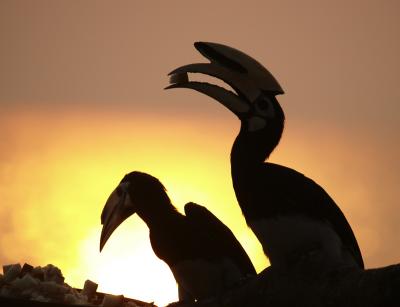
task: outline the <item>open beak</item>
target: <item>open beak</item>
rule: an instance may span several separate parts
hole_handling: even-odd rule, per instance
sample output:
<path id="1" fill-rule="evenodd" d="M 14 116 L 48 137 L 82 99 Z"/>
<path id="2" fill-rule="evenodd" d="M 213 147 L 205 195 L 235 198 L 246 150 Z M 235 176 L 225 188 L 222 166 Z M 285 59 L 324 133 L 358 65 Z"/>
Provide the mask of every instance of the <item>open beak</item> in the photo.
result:
<path id="1" fill-rule="evenodd" d="M 111 235 L 118 226 L 125 220 L 130 216 L 135 213 L 129 197 L 128 193 L 119 187 L 117 187 L 111 194 L 108 199 L 103 209 L 101 216 L 101 222 L 103 226 L 101 234 L 100 243 L 100 252 L 101 252 L 105 244 Z"/>
<path id="2" fill-rule="evenodd" d="M 270 72 L 257 61 L 244 53 L 231 47 L 220 44 L 207 42 L 197 42 L 193 45 L 201 54 L 210 60 L 210 63 L 189 64 L 176 69 L 169 74 L 171 77 L 170 81 L 172 84 L 165 89 L 178 88 L 190 88 L 205 94 L 217 100 L 240 118 L 251 110 L 253 102 L 260 96 L 262 92 L 269 92 L 276 95 L 284 93 L 280 85 Z M 222 87 L 205 82 L 189 81 L 187 73 L 200 73 L 215 77 L 221 80 L 230 86 L 235 92 L 230 91 Z"/>

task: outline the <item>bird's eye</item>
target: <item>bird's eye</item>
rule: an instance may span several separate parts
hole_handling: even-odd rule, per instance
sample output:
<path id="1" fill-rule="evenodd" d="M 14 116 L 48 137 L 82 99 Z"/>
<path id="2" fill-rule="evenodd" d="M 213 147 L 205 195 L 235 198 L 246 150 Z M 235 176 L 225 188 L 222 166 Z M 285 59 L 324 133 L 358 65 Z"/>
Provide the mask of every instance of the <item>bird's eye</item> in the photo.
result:
<path id="1" fill-rule="evenodd" d="M 270 118 L 274 116 L 274 110 L 273 105 L 271 100 L 267 95 L 263 94 L 261 94 L 256 100 L 254 103 L 255 113 L 255 115 L 265 118 Z"/>
<path id="2" fill-rule="evenodd" d="M 260 99 L 256 102 L 258 109 L 259 107 L 259 110 L 263 111 L 267 111 L 269 109 L 270 105 L 270 101 L 268 100 L 264 97 Z"/>

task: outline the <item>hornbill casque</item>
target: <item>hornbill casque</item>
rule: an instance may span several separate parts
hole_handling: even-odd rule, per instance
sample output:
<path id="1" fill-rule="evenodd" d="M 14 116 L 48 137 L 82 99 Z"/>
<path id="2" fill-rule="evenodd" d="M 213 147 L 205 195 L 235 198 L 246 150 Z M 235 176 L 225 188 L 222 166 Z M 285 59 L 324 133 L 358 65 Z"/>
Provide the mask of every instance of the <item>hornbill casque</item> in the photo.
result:
<path id="1" fill-rule="evenodd" d="M 101 222 L 103 226 L 100 241 L 100 252 L 116 228 L 125 220 L 136 212 L 149 228 L 150 241 L 154 253 L 169 266 L 177 282 L 180 301 L 193 301 L 218 296 L 228 289 L 236 285 L 249 276 L 257 274 L 248 256 L 229 228 L 223 224 L 220 220 L 204 207 L 193 203 L 186 204 L 184 208 L 185 215 L 178 212 L 171 202 L 162 183 L 157 178 L 145 173 L 135 171 L 126 175 L 109 197 L 103 209 L 101 216 Z"/>
<path id="2" fill-rule="evenodd" d="M 290 168 L 271 163 L 265 162 L 279 142 L 284 128 L 285 115 L 275 96 L 284 93 L 280 85 L 270 72 L 258 62 L 243 52 L 225 45 L 207 42 L 196 42 L 194 47 L 204 56 L 209 59 L 210 63 L 189 64 L 176 69 L 170 73 L 170 85 L 165 89 L 178 88 L 192 89 L 212 97 L 234 113 L 241 121 L 240 131 L 234 142 L 231 152 L 231 175 L 236 196 L 247 224 L 251 228 L 262 245 L 264 251 L 273 267 L 289 270 L 301 268 L 315 268 L 319 270 L 327 270 L 338 267 L 364 268 L 362 256 L 357 242 L 352 230 L 343 213 L 323 188 L 311 179 Z M 206 82 L 190 81 L 187 73 L 200 73 L 220 79 L 231 87 L 234 91 Z"/>

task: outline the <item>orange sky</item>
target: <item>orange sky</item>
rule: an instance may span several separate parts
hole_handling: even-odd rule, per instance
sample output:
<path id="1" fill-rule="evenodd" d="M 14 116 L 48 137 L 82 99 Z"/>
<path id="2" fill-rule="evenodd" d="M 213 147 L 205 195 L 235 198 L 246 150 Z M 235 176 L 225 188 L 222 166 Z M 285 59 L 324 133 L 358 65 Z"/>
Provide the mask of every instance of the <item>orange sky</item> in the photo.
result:
<path id="1" fill-rule="evenodd" d="M 247 230 L 235 201 L 229 173 L 229 153 L 240 124 L 227 110 L 209 98 L 189 91 L 162 91 L 168 80 L 166 74 L 177 66 L 203 60 L 192 47 L 193 41 L 204 40 L 226 43 L 249 53 L 270 68 L 287 93 L 279 98 L 287 116 L 287 125 L 281 144 L 270 160 L 297 169 L 320 183 L 338 203 L 353 227 L 368 267 L 382 266 L 398 262 L 400 251 L 398 236 L 400 232 L 398 199 L 400 110 L 399 103 L 400 36 L 399 5 L 397 1 L 301 1 L 248 1 L 244 7 L 241 1 L 171 1 L 164 3 L 149 0 L 144 4 L 131 1 L 4 1 L 0 1 L 0 231 L 0 263 L 27 262 L 37 265 L 52 263 L 60 267 L 69 283 L 81 287 L 86 277 L 99 282 L 102 290 L 124 294 L 140 299 L 164 303 L 176 297 L 173 279 L 167 268 L 150 251 L 146 228 L 138 218 L 132 218 L 113 235 L 102 254 L 97 253 L 101 210 L 108 195 L 126 172 L 134 170 L 146 171 L 159 178 L 167 187 L 170 196 L 179 209 L 185 202 L 194 201 L 205 205 L 232 228 L 259 270 L 268 265 L 253 235 Z M 124 282 L 117 283 L 113 278 L 121 278 Z"/>

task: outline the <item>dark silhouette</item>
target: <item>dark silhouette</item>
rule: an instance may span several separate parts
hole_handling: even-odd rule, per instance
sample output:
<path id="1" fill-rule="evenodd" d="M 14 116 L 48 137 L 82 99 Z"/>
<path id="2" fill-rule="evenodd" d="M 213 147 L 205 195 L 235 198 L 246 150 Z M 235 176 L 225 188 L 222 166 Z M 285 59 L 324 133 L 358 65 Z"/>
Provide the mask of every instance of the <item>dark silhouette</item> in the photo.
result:
<path id="1" fill-rule="evenodd" d="M 126 219 L 136 212 L 150 229 L 150 241 L 155 254 L 169 266 L 178 284 L 179 292 L 179 299 L 192 301 L 219 295 L 248 276 L 257 274 L 246 253 L 229 228 L 204 207 L 193 203 L 185 204 L 185 216 L 178 212 L 171 202 L 162 183 L 156 178 L 142 172 L 131 172 L 124 177 L 116 189 L 112 192 L 102 212 L 101 219 L 103 226 L 100 242 L 100 252 L 115 229 Z"/>
<path id="2" fill-rule="evenodd" d="M 173 71 L 169 88 L 188 88 L 196 90 L 214 98 L 238 116 L 241 122 L 241 129 L 233 145 L 231 153 L 231 169 L 233 184 L 237 199 L 248 224 L 262 244 L 265 254 L 269 257 L 272 267 L 288 270 L 314 268 L 320 271 L 340 267 L 364 268 L 362 256 L 355 237 L 351 228 L 342 212 L 325 190 L 312 180 L 292 169 L 275 164 L 264 162 L 278 144 L 284 128 L 284 113 L 275 96 L 283 93 L 282 88 L 268 70 L 255 60 L 240 51 L 224 45 L 213 43 L 197 42 L 194 47 L 212 63 L 192 64 L 183 66 Z M 236 93 L 215 85 L 204 82 L 189 81 L 186 73 L 201 73 L 217 77 L 231 86 Z"/>

